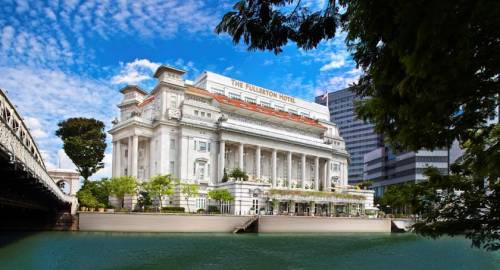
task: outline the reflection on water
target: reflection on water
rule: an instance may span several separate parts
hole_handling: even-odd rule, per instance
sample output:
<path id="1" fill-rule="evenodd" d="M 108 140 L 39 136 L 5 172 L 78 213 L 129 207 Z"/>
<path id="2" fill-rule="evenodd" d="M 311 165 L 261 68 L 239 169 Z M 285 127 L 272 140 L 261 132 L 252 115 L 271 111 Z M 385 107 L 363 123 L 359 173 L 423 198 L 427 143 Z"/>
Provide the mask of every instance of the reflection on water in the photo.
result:
<path id="1" fill-rule="evenodd" d="M 487 252 L 470 248 L 470 242 L 462 238 L 444 238 L 437 240 L 426 239 L 410 234 L 247 234 L 243 235 L 221 234 L 171 234 L 149 233 L 101 233 L 79 232 L 46 232 L 29 235 L 9 232 L 1 232 L 0 243 L 4 243 L 0 248 L 0 269 L 196 269 L 383 269 L 482 269 L 500 269 L 500 252 Z M 16 234 L 24 236 L 15 238 Z"/>

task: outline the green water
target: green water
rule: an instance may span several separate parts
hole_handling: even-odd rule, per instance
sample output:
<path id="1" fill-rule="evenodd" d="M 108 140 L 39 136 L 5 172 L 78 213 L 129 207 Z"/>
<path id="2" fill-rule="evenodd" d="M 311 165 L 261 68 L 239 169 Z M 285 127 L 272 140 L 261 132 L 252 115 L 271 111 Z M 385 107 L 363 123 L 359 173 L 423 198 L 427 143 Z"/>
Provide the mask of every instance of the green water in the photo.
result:
<path id="1" fill-rule="evenodd" d="M 249 234 L 243 235 L 221 234 L 169 234 L 147 233 L 125 233 L 45 232 L 36 234 L 0 233 L 0 269 L 175 269 L 356 269 L 402 269 L 406 270 L 419 269 L 476 269 L 480 270 L 500 269 L 500 252 L 488 252 L 470 248 L 470 242 L 462 238 L 442 238 L 438 240 L 430 240 L 411 234 L 319 234 L 314 235 L 278 234 Z"/>

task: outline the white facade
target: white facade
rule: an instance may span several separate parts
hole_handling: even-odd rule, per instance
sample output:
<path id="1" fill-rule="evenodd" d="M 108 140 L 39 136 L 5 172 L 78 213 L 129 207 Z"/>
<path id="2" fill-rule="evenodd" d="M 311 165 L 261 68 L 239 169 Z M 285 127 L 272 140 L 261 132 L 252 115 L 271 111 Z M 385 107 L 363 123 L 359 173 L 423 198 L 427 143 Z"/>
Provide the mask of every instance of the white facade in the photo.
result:
<path id="1" fill-rule="evenodd" d="M 205 195 L 210 189 L 226 188 L 234 195 L 235 201 L 224 206 L 226 212 L 237 214 L 256 214 L 263 208 L 269 212 L 271 197 L 268 193 L 273 190 L 308 191 L 320 191 L 331 192 L 334 185 L 336 192 L 349 192 L 347 185 L 348 156 L 343 139 L 339 135 L 335 124 L 328 122 L 329 114 L 327 107 L 306 101 L 209 72 L 204 72 L 192 85 L 186 84 L 182 78 L 184 71 L 162 65 L 155 73 L 158 83 L 150 94 L 136 86 L 127 86 L 120 91 L 125 95 L 120 105 L 121 114 L 110 131 L 113 139 L 113 176 L 131 175 L 143 182 L 157 174 L 171 174 L 185 183 L 195 183 L 200 185 L 200 197 L 188 200 L 190 210 L 205 209 L 209 203 Z M 229 173 L 236 167 L 248 173 L 249 181 L 242 182 L 232 179 L 223 183 L 224 170 Z M 186 201 L 179 191 L 168 200 L 174 205 L 187 207 Z M 288 201 L 288 211 L 301 203 Z M 324 203 L 331 205 L 332 201 L 316 201 Z M 308 197 L 307 202 L 315 200 Z"/>

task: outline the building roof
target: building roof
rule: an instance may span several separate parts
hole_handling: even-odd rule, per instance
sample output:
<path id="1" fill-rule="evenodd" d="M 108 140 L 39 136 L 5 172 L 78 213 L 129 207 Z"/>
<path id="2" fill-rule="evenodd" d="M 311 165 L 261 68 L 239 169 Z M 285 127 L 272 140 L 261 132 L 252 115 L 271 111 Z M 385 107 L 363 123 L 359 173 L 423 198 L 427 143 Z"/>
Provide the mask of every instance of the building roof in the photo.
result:
<path id="1" fill-rule="evenodd" d="M 195 93 L 210 96 L 212 97 L 220 103 L 260 113 L 300 123 L 312 126 L 319 128 L 327 129 L 322 125 L 317 120 L 304 116 L 293 114 L 288 112 L 280 111 L 276 110 L 272 108 L 263 106 L 256 104 L 243 101 L 239 99 L 230 98 L 224 95 L 217 94 L 215 93 L 211 93 L 206 90 L 202 89 L 192 86 L 188 86 L 188 90 Z"/>
<path id="2" fill-rule="evenodd" d="M 136 91 L 144 95 L 145 95 L 149 94 L 144 90 L 138 86 L 136 85 L 128 85 L 124 87 L 120 90 L 121 93 L 125 93 L 131 91 Z"/>
<path id="3" fill-rule="evenodd" d="M 177 74 L 182 75 L 186 73 L 186 71 L 172 67 L 164 65 L 162 65 L 158 67 L 154 75 L 155 78 L 157 78 L 161 75 L 160 74 L 166 71 Z"/>
<path id="4" fill-rule="evenodd" d="M 138 107 L 143 107 L 148 104 L 152 102 L 153 100 L 154 102 L 155 97 L 156 96 L 152 95 L 150 96 L 145 99 L 140 103 L 139 102 Z"/>

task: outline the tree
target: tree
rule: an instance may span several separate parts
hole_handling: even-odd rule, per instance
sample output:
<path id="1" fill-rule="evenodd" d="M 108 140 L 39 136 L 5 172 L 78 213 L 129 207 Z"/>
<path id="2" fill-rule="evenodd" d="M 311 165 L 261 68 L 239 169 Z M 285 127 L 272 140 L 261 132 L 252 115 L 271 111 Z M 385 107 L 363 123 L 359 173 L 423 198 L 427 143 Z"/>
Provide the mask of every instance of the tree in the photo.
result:
<path id="1" fill-rule="evenodd" d="M 119 201 L 120 199 L 120 205 L 122 209 L 124 206 L 124 196 L 128 194 L 134 194 L 136 191 L 137 187 L 137 183 L 135 178 L 131 176 L 121 176 L 119 177 L 114 177 L 110 179 L 109 184 L 109 188 L 110 194 L 116 196 Z"/>
<path id="2" fill-rule="evenodd" d="M 215 189 L 208 192 L 208 196 L 209 198 L 218 202 L 219 206 L 223 203 L 221 202 L 233 202 L 234 200 L 234 196 L 230 193 L 228 189 Z"/>
<path id="3" fill-rule="evenodd" d="M 94 195 L 91 193 L 90 189 L 86 188 L 87 189 L 80 189 L 77 193 L 77 197 L 80 205 L 86 207 L 93 208 L 98 206 L 98 202 Z"/>
<path id="4" fill-rule="evenodd" d="M 144 189 L 149 193 L 151 197 L 158 200 L 160 210 L 162 207 L 162 197 L 172 195 L 173 191 L 172 186 L 175 179 L 169 174 L 165 175 L 157 175 L 152 177 L 149 181 L 144 184 Z"/>
<path id="5" fill-rule="evenodd" d="M 80 118 L 70 118 L 58 123 L 58 129 L 55 134 L 63 140 L 63 148 L 68 157 L 72 160 L 81 176 L 87 181 L 89 177 L 100 169 L 104 167 L 103 159 L 106 146 L 106 136 L 104 123 L 96 119 Z"/>
<path id="6" fill-rule="evenodd" d="M 487 0 L 473 1 L 396 1 L 340 0 L 341 9 L 337 9 L 333 0 L 328 1 L 324 11 L 312 12 L 302 6 L 301 1 L 285 0 L 268 1 L 260 0 L 238 1 L 234 7 L 236 11 L 227 13 L 216 28 L 217 33 L 227 32 L 236 44 L 242 38 L 250 50 L 268 50 L 278 53 L 288 41 L 294 42 L 302 49 L 313 49 L 319 42 L 333 37 L 337 26 L 347 33 L 346 43 L 363 75 L 353 89 L 360 97 L 370 97 L 359 102 L 356 109 L 359 117 L 373 123 L 377 132 L 382 133 L 395 150 L 410 150 L 448 148 L 455 139 L 465 148 L 467 161 L 456 163 L 452 175 L 433 182 L 435 190 L 444 190 L 449 203 L 458 205 L 456 216 L 462 219 L 462 231 L 474 232 L 466 235 L 473 240 L 473 245 L 497 250 L 500 246 L 487 243 L 500 240 L 494 232 L 500 231 L 499 218 L 487 219 L 481 217 L 497 215 L 496 209 L 500 209 L 498 194 L 498 173 L 486 164 L 500 164 L 500 157 L 487 149 L 498 149 L 498 140 L 493 131 L 498 129 L 498 123 L 486 122 L 497 113 L 500 100 L 498 92 L 500 80 L 500 21 L 498 15 L 500 2 Z M 453 230 L 441 226 L 439 230 L 432 224 L 439 225 L 437 221 L 449 218 L 445 213 L 429 207 L 440 206 L 440 197 L 419 196 L 423 206 L 422 213 L 425 223 L 415 227 L 417 231 L 427 235 L 430 229 L 435 237 L 444 233 L 455 234 Z M 472 194 L 459 196 L 450 195 L 460 190 L 469 190 Z M 479 209 L 482 216 L 466 214 Z M 485 179 L 487 188 L 480 187 Z M 435 180 L 437 176 L 431 173 L 430 178 Z M 426 203 L 425 198 L 434 201 Z M 431 211 L 427 216 L 425 211 Z"/>
<path id="7" fill-rule="evenodd" d="M 229 176 L 234 178 L 236 179 L 240 179 L 244 181 L 248 181 L 248 177 L 247 173 L 239 168 L 235 168 L 230 172 Z"/>
<path id="8" fill-rule="evenodd" d="M 444 234 L 455 235 L 465 233 L 468 238 L 472 239 L 473 246 L 485 248 L 489 250 L 500 250 L 500 161 L 500 126 L 496 125 L 487 135 L 483 130 L 477 131 L 473 139 L 478 139 L 478 142 L 469 141 L 465 143 L 467 150 L 459 163 L 453 165 L 449 176 L 440 175 L 436 169 L 429 169 L 426 173 L 429 177 L 429 181 L 421 184 L 426 186 L 422 190 L 426 192 L 418 195 L 422 198 L 419 202 L 422 209 L 423 219 L 416 223 L 414 227 L 417 232 L 434 238 Z M 489 140 L 484 140 L 481 136 L 485 136 Z"/>
<path id="9" fill-rule="evenodd" d="M 189 203 L 189 199 L 193 197 L 195 197 L 199 195 L 199 185 L 197 184 L 191 184 L 185 183 L 187 184 L 180 184 L 182 185 L 181 192 L 184 196 L 186 201 L 186 204 L 188 208 L 188 212 L 190 212 Z"/>

